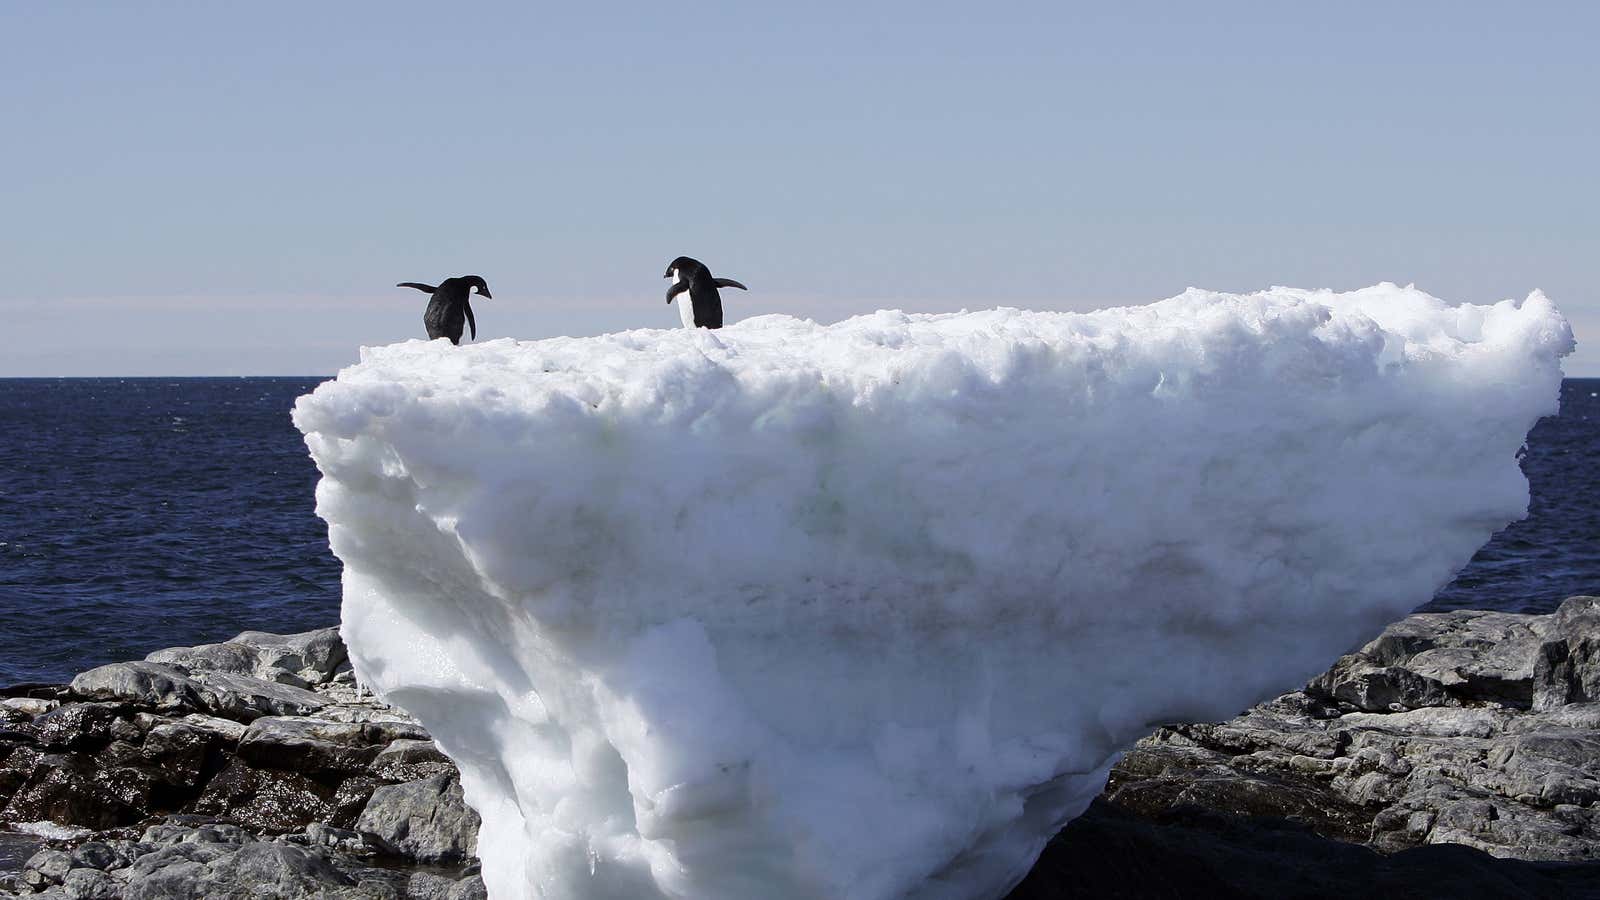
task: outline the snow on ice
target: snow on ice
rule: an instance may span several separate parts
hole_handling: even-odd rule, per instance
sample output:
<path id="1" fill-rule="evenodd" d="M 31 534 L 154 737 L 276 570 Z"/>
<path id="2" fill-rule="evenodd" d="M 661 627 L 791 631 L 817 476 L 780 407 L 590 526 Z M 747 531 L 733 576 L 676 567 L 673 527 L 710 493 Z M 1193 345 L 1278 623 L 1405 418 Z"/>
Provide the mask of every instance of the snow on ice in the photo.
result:
<path id="1" fill-rule="evenodd" d="M 940 316 L 880 312 L 828 326 L 774 314 L 715 331 L 658 330 L 462 347 L 415 341 L 375 349 L 298 403 L 294 415 L 323 474 L 317 502 L 344 570 L 343 632 L 362 680 L 421 719 L 460 766 L 468 800 L 482 813 L 482 871 L 493 896 L 561 898 L 997 898 L 1024 875 L 1049 837 L 1099 793 L 1114 756 L 1159 721 L 1222 719 L 1307 677 L 1431 596 L 1496 529 L 1525 514 L 1528 491 L 1515 456 L 1533 422 L 1554 412 L 1571 329 L 1542 293 L 1489 306 L 1452 306 L 1417 290 L 1387 284 L 1349 293 L 1281 289 L 1239 296 L 1195 290 L 1149 306 L 1071 315 L 1002 309 Z"/>

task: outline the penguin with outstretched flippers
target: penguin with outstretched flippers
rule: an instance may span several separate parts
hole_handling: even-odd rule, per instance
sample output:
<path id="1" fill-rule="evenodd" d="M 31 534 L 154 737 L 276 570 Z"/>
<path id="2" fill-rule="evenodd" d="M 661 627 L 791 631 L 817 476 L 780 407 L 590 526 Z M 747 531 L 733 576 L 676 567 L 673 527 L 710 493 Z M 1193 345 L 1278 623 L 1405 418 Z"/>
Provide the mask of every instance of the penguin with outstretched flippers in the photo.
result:
<path id="1" fill-rule="evenodd" d="M 686 294 L 679 304 L 680 318 L 685 328 L 698 327 L 712 329 L 722 328 L 723 312 L 719 288 L 726 287 L 748 290 L 744 285 L 731 279 L 713 277 L 710 271 L 702 262 L 681 255 L 669 264 L 663 277 L 674 278 L 674 283 L 667 293 L 666 300 L 669 305 L 681 294 Z"/>
<path id="2" fill-rule="evenodd" d="M 458 346 L 465 326 L 469 327 L 472 339 L 476 338 L 475 320 L 469 301 L 474 289 L 485 298 L 493 299 L 484 278 L 475 275 L 448 278 L 436 286 L 411 282 L 401 283 L 396 286 L 414 288 L 432 295 L 423 317 L 424 324 L 430 340 L 445 337 Z"/>

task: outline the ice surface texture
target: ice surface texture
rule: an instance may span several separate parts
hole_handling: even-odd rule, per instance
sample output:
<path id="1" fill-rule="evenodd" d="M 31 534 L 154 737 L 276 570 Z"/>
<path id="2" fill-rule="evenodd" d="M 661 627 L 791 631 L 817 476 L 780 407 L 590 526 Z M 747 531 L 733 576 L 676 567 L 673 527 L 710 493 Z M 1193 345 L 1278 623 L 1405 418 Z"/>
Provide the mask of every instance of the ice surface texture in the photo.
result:
<path id="1" fill-rule="evenodd" d="M 1527 491 L 1515 455 L 1537 417 L 1554 413 L 1570 328 L 1543 294 L 1489 306 L 1450 306 L 1414 289 L 1383 285 L 1347 294 L 1279 289 L 1244 296 L 1193 291 L 1149 306 L 1078 315 L 999 310 L 936 316 L 880 312 L 827 327 L 783 316 L 756 317 L 717 332 L 666 330 L 461 347 L 416 341 L 376 349 L 296 404 L 295 417 L 323 474 L 317 502 L 344 570 L 343 633 L 361 679 L 420 718 L 461 767 L 467 798 L 483 815 L 480 849 L 489 890 L 499 898 L 996 898 L 1025 873 L 1048 838 L 1100 790 L 1113 756 L 1159 721 L 1220 719 L 1307 678 L 1432 595 L 1498 527 L 1525 514 Z"/>

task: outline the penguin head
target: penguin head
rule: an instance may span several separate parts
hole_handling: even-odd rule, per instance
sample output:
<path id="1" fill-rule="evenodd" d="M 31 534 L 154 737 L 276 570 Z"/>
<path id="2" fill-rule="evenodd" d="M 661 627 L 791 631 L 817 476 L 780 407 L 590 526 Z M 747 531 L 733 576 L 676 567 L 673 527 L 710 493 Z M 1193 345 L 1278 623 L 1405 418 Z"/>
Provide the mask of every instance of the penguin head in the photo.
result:
<path id="1" fill-rule="evenodd" d="M 703 264 L 692 258 L 681 256 L 672 261 L 668 266 L 663 277 L 668 278 L 672 277 L 674 273 L 680 270 L 686 275 L 698 268 L 703 268 Z"/>
<path id="2" fill-rule="evenodd" d="M 463 281 L 467 283 L 469 295 L 473 289 L 476 289 L 477 293 L 486 298 L 492 299 L 492 295 L 490 292 L 485 280 L 481 276 L 475 275 L 463 276 Z"/>

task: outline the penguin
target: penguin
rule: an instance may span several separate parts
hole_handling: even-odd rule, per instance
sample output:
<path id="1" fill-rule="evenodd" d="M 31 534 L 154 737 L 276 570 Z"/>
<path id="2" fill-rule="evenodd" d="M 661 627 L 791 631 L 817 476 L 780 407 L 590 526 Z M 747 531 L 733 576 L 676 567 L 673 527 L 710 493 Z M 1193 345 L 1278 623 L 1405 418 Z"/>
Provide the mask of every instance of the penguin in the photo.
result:
<path id="1" fill-rule="evenodd" d="M 484 278 L 476 275 L 447 278 L 436 287 L 420 283 L 399 283 L 397 287 L 409 287 L 431 294 L 431 299 L 425 311 L 423 319 L 429 340 L 447 336 L 453 344 L 458 345 L 463 331 L 463 319 L 470 328 L 472 339 L 476 339 L 476 325 L 469 301 L 473 288 L 485 298 L 493 299 Z"/>
<path id="2" fill-rule="evenodd" d="M 666 302 L 670 305 L 678 294 L 688 292 L 682 303 L 678 305 L 681 320 L 685 328 L 701 327 L 711 329 L 722 328 L 723 312 L 718 288 L 727 287 L 748 290 L 744 285 L 731 279 L 714 277 L 703 263 L 689 257 L 679 256 L 668 265 L 664 277 L 674 278 L 674 283 L 666 295 Z"/>

